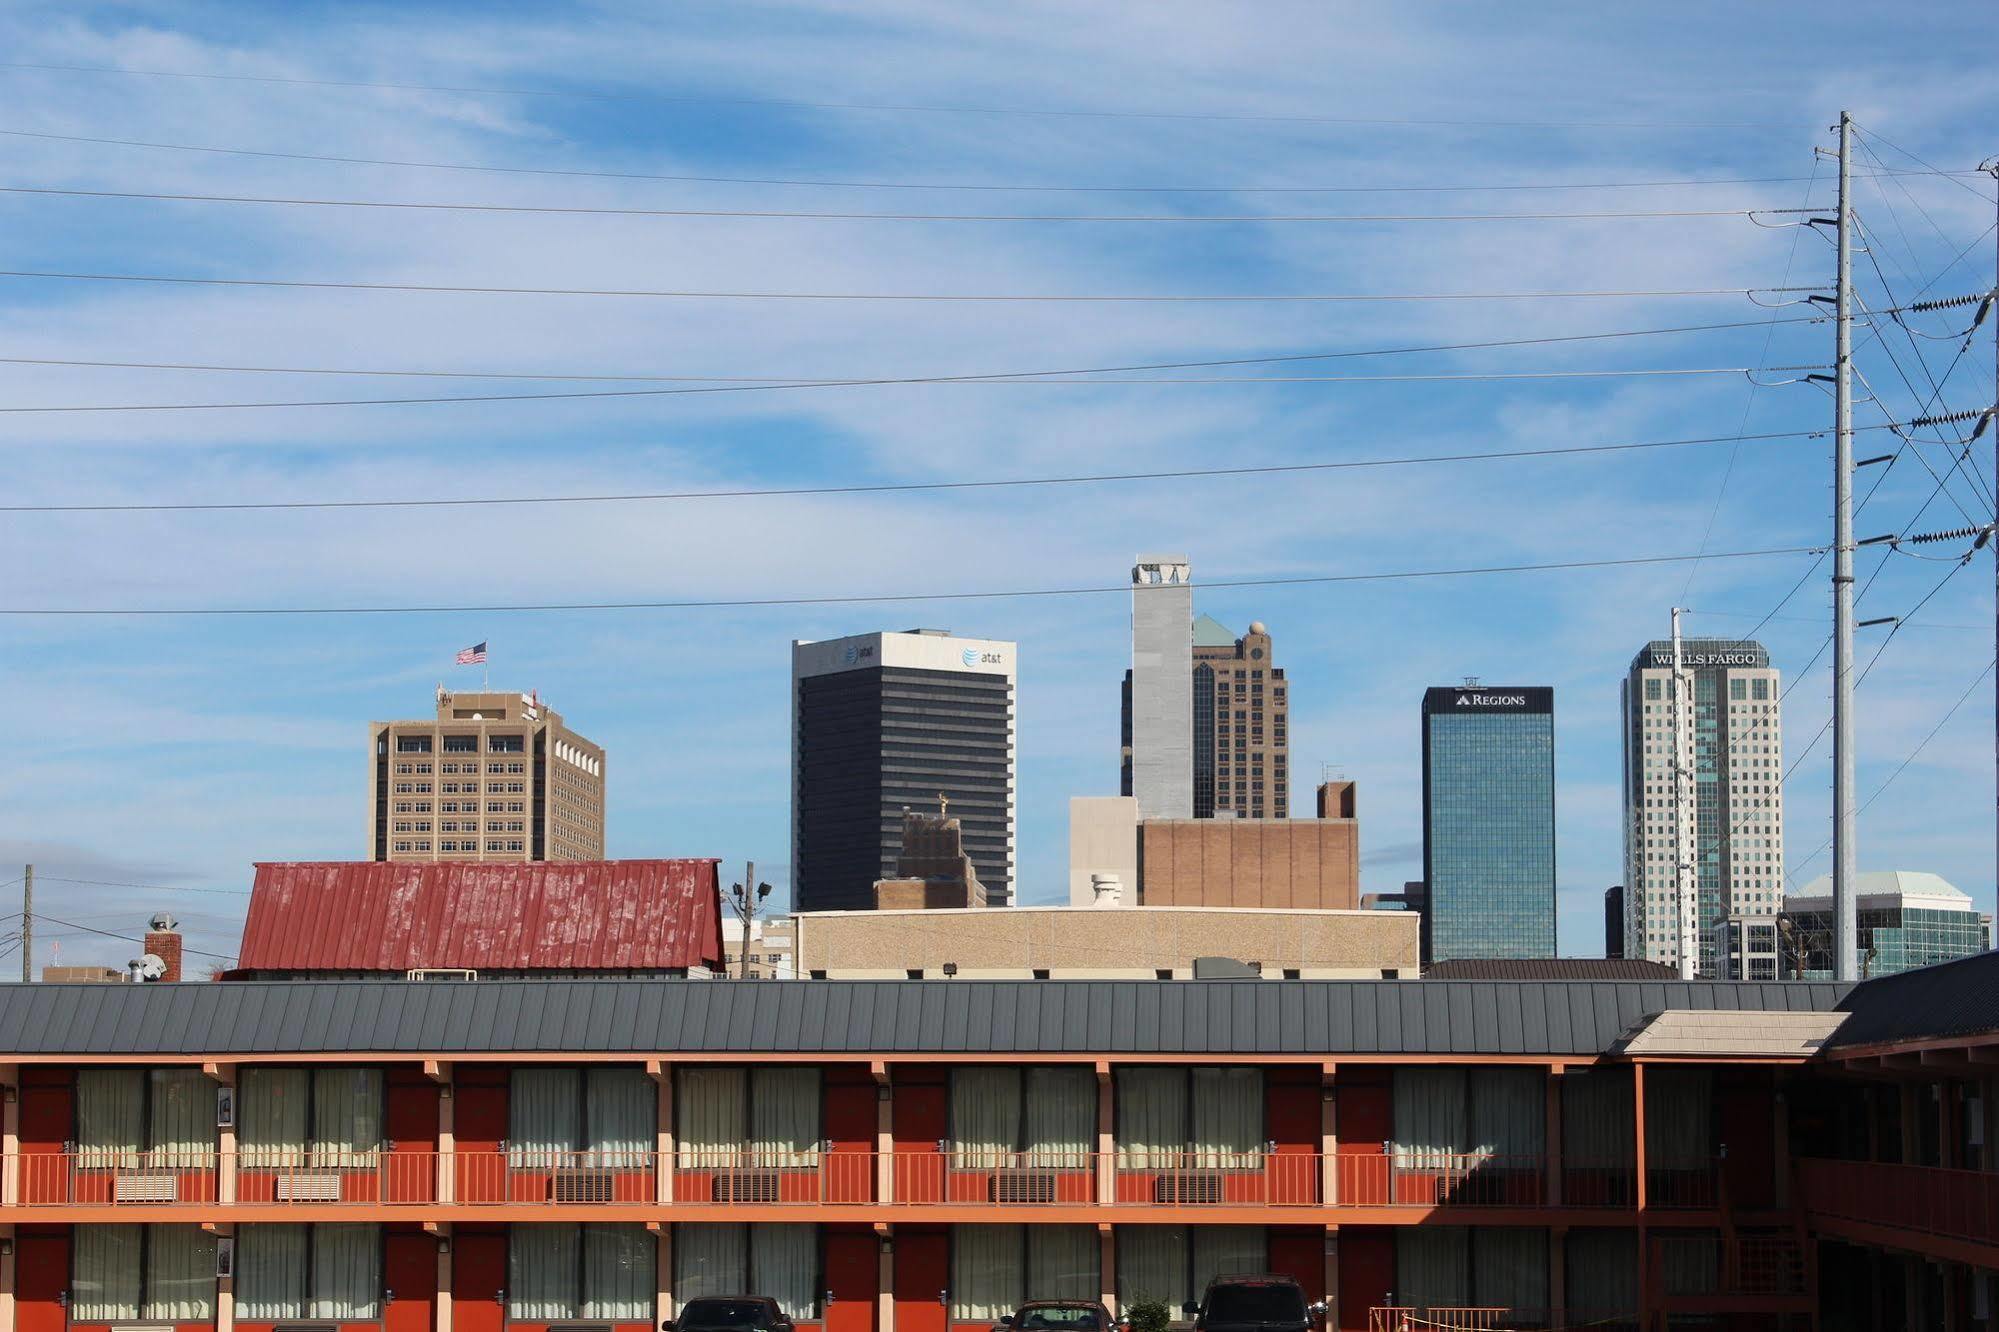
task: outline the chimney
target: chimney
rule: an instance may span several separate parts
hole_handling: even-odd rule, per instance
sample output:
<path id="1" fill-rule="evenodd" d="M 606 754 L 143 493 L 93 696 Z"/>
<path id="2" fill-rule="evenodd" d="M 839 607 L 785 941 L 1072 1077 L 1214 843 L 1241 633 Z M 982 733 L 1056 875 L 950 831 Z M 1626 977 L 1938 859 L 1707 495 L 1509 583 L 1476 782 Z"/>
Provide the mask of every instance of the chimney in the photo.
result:
<path id="1" fill-rule="evenodd" d="M 177 982 L 182 979 L 183 945 L 176 921 L 165 913 L 159 913 L 152 918 L 151 927 L 144 938 L 145 952 L 160 958 L 165 968 L 157 979 L 162 982 Z"/>

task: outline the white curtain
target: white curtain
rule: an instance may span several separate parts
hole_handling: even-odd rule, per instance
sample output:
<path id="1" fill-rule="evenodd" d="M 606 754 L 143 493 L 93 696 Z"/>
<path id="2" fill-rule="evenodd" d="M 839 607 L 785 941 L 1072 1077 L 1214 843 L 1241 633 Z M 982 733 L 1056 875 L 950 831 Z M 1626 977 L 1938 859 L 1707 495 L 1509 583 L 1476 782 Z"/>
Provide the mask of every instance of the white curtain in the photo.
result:
<path id="1" fill-rule="evenodd" d="M 1562 1121 L 1564 1168 L 1629 1167 L 1635 1163 L 1635 1120 L 1632 1077 L 1629 1068 L 1605 1068 L 1569 1073 L 1562 1075 Z"/>
<path id="2" fill-rule="evenodd" d="M 674 1227 L 672 1253 L 674 1270 L 673 1289 L 676 1304 L 683 1306 L 687 1300 L 703 1296 L 744 1294 L 749 1279 L 747 1225 L 712 1223 L 680 1223 Z"/>
<path id="3" fill-rule="evenodd" d="M 1088 1169 L 1096 1145 L 1097 1085 L 1093 1069 L 1080 1066 L 1036 1066 L 1025 1070 L 1025 1141 L 1031 1164 L 1072 1169 Z"/>
<path id="4" fill-rule="evenodd" d="M 751 1282 L 756 1292 L 775 1299 L 784 1313 L 795 1319 L 811 1319 L 818 1314 L 819 1246 L 818 1226 L 808 1223 L 767 1223 L 750 1227 Z"/>
<path id="5" fill-rule="evenodd" d="M 91 1224 L 72 1227 L 72 1271 L 70 1277 L 70 1319 L 79 1322 L 102 1322 L 139 1318 L 142 1286 L 142 1226 L 135 1224 Z M 78 1082 L 90 1073 L 87 1069 Z"/>
<path id="6" fill-rule="evenodd" d="M 583 1281 L 581 1317 L 629 1322 L 651 1322 L 654 1313 L 656 1269 L 655 1241 L 641 1223 L 589 1223 L 582 1226 Z"/>
<path id="7" fill-rule="evenodd" d="M 313 1226 L 311 1318 L 341 1321 L 371 1321 L 381 1317 L 381 1242 L 379 1226 L 372 1224 L 330 1223 Z"/>
<path id="8" fill-rule="evenodd" d="M 642 1069 L 618 1067 L 591 1068 L 584 1076 L 589 1132 L 586 1146 L 596 1164 L 634 1170 L 647 1165 L 655 1148 L 658 1119 L 658 1099 L 654 1082 Z"/>
<path id="9" fill-rule="evenodd" d="M 1100 1247 L 1095 1227 L 1084 1225 L 1055 1225 L 1037 1224 L 1026 1227 L 1026 1290 L 1033 1299 L 1096 1300 L 1101 1296 Z"/>
<path id="10" fill-rule="evenodd" d="M 1565 1279 L 1568 1311 L 1572 1323 L 1602 1322 L 1615 1318 L 1634 1318 L 1638 1310 L 1637 1249 L 1636 1233 L 1628 1229 L 1577 1229 L 1567 1232 Z"/>
<path id="11" fill-rule="evenodd" d="M 1545 1229 L 1518 1227 L 1481 1227 L 1471 1230 L 1473 1280 L 1473 1305 L 1537 1312 L 1548 1308 L 1548 1237 Z"/>
<path id="12" fill-rule="evenodd" d="M 305 1224 L 249 1224 L 238 1227 L 235 1257 L 235 1305 L 237 1319 L 250 1322 L 301 1319 L 306 1316 L 309 1229 Z"/>
<path id="13" fill-rule="evenodd" d="M 146 1243 L 146 1286 L 140 1312 L 141 1319 L 173 1322 L 207 1321 L 213 1317 L 216 1286 L 215 1235 L 195 1225 L 149 1225 Z"/>
<path id="14" fill-rule="evenodd" d="M 144 1073 L 135 1069 L 85 1069 L 78 1072 L 76 1080 L 76 1123 L 79 1154 L 78 1164 L 86 1167 L 135 1166 L 145 1144 L 144 1103 Z"/>
<path id="15" fill-rule="evenodd" d="M 151 1152 L 150 1163 L 183 1168 L 212 1166 L 217 1146 L 217 1084 L 196 1068 L 163 1068 L 151 1070 Z"/>
<path id="16" fill-rule="evenodd" d="M 1670 1295 L 1711 1295 L 1717 1293 L 1719 1285 L 1719 1241 L 1717 1235 L 1696 1233 L 1661 1235 L 1658 1250 L 1665 1292 Z"/>
<path id="17" fill-rule="evenodd" d="M 965 1169 L 992 1169 L 1010 1165 L 1021 1138 L 1021 1069 L 983 1065 L 952 1068 L 950 1072 L 949 1120 L 954 1166 Z"/>
<path id="18" fill-rule="evenodd" d="M 1470 1304 L 1469 1249 L 1465 1227 L 1403 1226 L 1396 1230 L 1396 1264 L 1395 1303 L 1418 1307 L 1464 1307 Z"/>
<path id="19" fill-rule="evenodd" d="M 720 1066 L 678 1069 L 674 1110 L 679 1168 L 712 1168 L 737 1164 L 748 1134 L 746 1103 L 746 1069 Z"/>
<path id="20" fill-rule="evenodd" d="M 1657 1067 L 1646 1070 L 1646 1137 L 1648 1166 L 1653 1169 L 1707 1170 L 1715 1154 L 1710 1133 L 1712 1099 L 1712 1070 L 1699 1068 Z"/>
<path id="21" fill-rule="evenodd" d="M 1116 1087 L 1118 1166 L 1127 1169 L 1168 1169 L 1180 1164 L 1188 1142 L 1185 1072 L 1181 1069 L 1164 1067 L 1136 1067 L 1118 1069 Z"/>
<path id="22" fill-rule="evenodd" d="M 1025 1252 L 1024 1227 L 1017 1225 L 960 1224 L 952 1227 L 951 1242 L 950 1317 L 954 1320 L 992 1322 L 1016 1309 L 1025 1296 Z"/>
<path id="23" fill-rule="evenodd" d="M 519 1068 L 512 1073 L 509 1100 L 509 1159 L 511 1166 L 545 1169 L 568 1163 L 569 1155 L 581 1149 L 580 1071 L 575 1068 Z"/>
<path id="24" fill-rule="evenodd" d="M 1510 1169 L 1532 1169 L 1536 1162 L 1518 1158 L 1538 1158 L 1544 1153 L 1546 1138 L 1546 1098 L 1544 1075 L 1535 1068 L 1471 1068 L 1468 1079 L 1468 1137 L 1476 1154 L 1514 1158 L 1506 1163 Z"/>
<path id="25" fill-rule="evenodd" d="M 1191 1070 L 1191 1145 L 1196 1155 L 1196 1164 L 1212 1168 L 1259 1168 L 1265 1136 L 1263 1070 L 1251 1067 L 1199 1067 Z"/>
<path id="26" fill-rule="evenodd" d="M 321 1164 L 346 1167 L 371 1166 L 383 1143 L 384 1086 L 382 1069 L 333 1067 L 314 1071 L 313 1152 Z"/>
<path id="27" fill-rule="evenodd" d="M 1463 1068 L 1406 1066 L 1393 1069 L 1393 1111 L 1394 1137 L 1391 1147 L 1397 1169 L 1440 1170 L 1452 1168 L 1469 1145 L 1466 1077 Z"/>
<path id="28" fill-rule="evenodd" d="M 538 1322 L 573 1319 L 581 1316 L 578 1283 L 580 1237 L 578 1226 L 569 1224 L 518 1223 L 510 1226 L 508 1296 L 508 1317 L 516 1320 Z"/>
<path id="29" fill-rule="evenodd" d="M 821 1098 L 819 1070 L 807 1067 L 775 1067 L 754 1069 L 750 1076 L 749 1139 L 757 1163 L 769 1166 L 807 1167 L 817 1165 Z"/>
<path id="30" fill-rule="evenodd" d="M 252 1067 L 240 1071 L 237 1104 L 239 1165 L 252 1168 L 267 1168 L 303 1164 L 309 1115 L 309 1074 L 307 1069 Z M 303 1316 L 294 1312 L 285 1317 Z"/>
<path id="31" fill-rule="evenodd" d="M 1268 1270 L 1266 1231 L 1260 1226 L 1197 1226 L 1192 1228 L 1191 1261 L 1189 1297 L 1199 1299 L 1210 1281 L 1219 1275 L 1258 1273 Z"/>
<path id="32" fill-rule="evenodd" d="M 1117 1294 L 1120 1311 L 1126 1311 L 1142 1300 L 1164 1301 L 1175 1319 L 1180 1318 L 1180 1306 L 1189 1299 L 1188 1254 L 1188 1231 L 1180 1227 L 1151 1225 L 1117 1226 L 1115 1233 Z"/>

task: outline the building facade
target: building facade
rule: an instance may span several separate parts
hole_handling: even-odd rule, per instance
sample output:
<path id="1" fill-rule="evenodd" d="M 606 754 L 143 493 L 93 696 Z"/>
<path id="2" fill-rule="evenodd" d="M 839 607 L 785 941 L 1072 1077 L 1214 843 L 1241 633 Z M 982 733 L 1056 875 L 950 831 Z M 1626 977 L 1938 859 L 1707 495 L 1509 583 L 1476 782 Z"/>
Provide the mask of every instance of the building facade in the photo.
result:
<path id="1" fill-rule="evenodd" d="M 992 906 L 1012 903 L 1015 852 L 1015 692 L 1017 648 L 1011 642 L 957 637 L 934 629 L 792 644 L 792 906 L 797 911 L 868 909 L 878 880 L 897 878 L 905 810 L 937 808 L 940 794 L 962 827 L 963 843 Z"/>
<path id="2" fill-rule="evenodd" d="M 1991 949 L 1991 919 L 1978 911 L 1970 897 L 1938 875 L 1906 871 L 1872 871 L 1858 875 L 1856 906 L 1861 977 L 1889 975 L 1959 959 Z M 1834 915 L 1830 875 L 1821 875 L 1785 901 L 1778 927 L 1783 943 L 1784 978 L 1830 978 L 1833 968 Z"/>
<path id="3" fill-rule="evenodd" d="M 732 915 L 722 921 L 726 975 L 754 980 L 789 980 L 802 978 L 803 973 L 796 968 L 794 955 L 795 927 L 792 917 L 759 918 L 751 923 L 748 943 L 744 941 L 742 920 Z"/>
<path id="4" fill-rule="evenodd" d="M 447 691 L 439 688 L 434 719 L 370 722 L 369 858 L 378 861 L 467 860 L 501 862 L 603 860 L 605 851 L 605 751 L 570 728 L 534 694 Z"/>
<path id="5" fill-rule="evenodd" d="M 1132 570 L 1132 664 L 1123 686 L 1122 794 L 1136 798 L 1140 819 L 1194 817 L 1194 724 L 1191 566 L 1185 555 L 1140 555 Z"/>
<path id="6" fill-rule="evenodd" d="M 1999 1180 L 1968 1114 L 1991 1116 L 1992 1065 L 1895 1064 L 1907 1094 L 1864 1065 L 1920 1003 L 1829 984 L 1380 981 L 811 982 L 782 986 L 604 980 L 0 987 L 0 1065 L 7 1089 L 0 1316 L 5 1332 L 100 1332 L 142 1324 L 188 1332 L 267 1332 L 307 1324 L 386 1332 L 484 1332 L 576 1326 L 647 1332 L 699 1295 L 764 1293 L 811 1332 L 985 1332 L 1026 1297 L 1182 1304 L 1220 1272 L 1269 1271 L 1296 1277 L 1336 1332 L 1392 1329 L 1985 1327 Z M 1955 1321 L 1882 1320 L 1883 1295 L 1927 1301 Z M 1941 1169 L 1964 1207 L 1923 1191 Z"/>
<path id="7" fill-rule="evenodd" d="M 1239 639 L 1211 617 L 1203 615 L 1193 625 L 1194 817 L 1208 818 L 1220 813 L 1242 818 L 1279 819 L 1289 815 L 1288 687 L 1282 669 L 1275 664 L 1270 635 L 1262 621 L 1254 621 Z"/>
<path id="8" fill-rule="evenodd" d="M 1544 687 L 1501 687 L 1469 685 L 1427 689 L 1422 704 L 1424 882 L 1423 929 L 1425 962 L 1464 958 L 1538 958 L 1556 955 L 1556 884 L 1553 689 Z"/>
<path id="9" fill-rule="evenodd" d="M 1682 639 L 1680 683 L 1675 689 L 1672 640 L 1650 642 L 1635 658 L 1622 688 L 1626 933 L 1626 955 L 1677 964 L 1684 954 L 1694 954 L 1696 975 L 1719 975 L 1725 943 L 1722 921 L 1774 920 L 1782 906 L 1784 875 L 1782 782 L 1781 679 L 1761 644 L 1746 640 Z"/>
<path id="10" fill-rule="evenodd" d="M 1625 929 L 1624 925 L 1625 903 L 1625 890 L 1623 885 L 1613 885 L 1605 890 L 1604 899 L 1605 957 L 1609 959 L 1622 959 L 1625 955 Z"/>

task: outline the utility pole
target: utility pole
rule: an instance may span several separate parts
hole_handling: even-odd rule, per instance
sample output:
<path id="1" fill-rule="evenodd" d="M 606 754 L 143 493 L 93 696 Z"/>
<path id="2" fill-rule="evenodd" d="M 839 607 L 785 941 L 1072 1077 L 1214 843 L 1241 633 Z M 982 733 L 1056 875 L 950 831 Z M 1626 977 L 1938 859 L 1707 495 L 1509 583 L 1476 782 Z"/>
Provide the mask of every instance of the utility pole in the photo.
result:
<path id="1" fill-rule="evenodd" d="M 741 925 L 741 942 L 739 952 L 738 979 L 749 979 L 749 954 L 754 924 L 759 906 L 772 890 L 769 884 L 756 882 L 753 861 L 746 861 L 744 881 L 732 886 L 731 895 L 733 908 Z"/>
<path id="2" fill-rule="evenodd" d="M 1857 886 L 1856 811 L 1854 802 L 1856 766 L 1852 704 L 1853 684 L 1853 554 L 1851 347 L 1852 306 L 1851 116 L 1843 110 L 1838 122 L 1838 188 L 1835 395 L 1834 684 L 1833 869 L 1835 980 L 1850 982 L 1858 979 L 1856 895 Z"/>
<path id="3" fill-rule="evenodd" d="M 24 870 L 21 981 L 32 982 L 34 905 L 33 898 L 35 868 L 33 864 L 26 864 Z"/>
<path id="4" fill-rule="evenodd" d="M 1672 668 L 1670 686 L 1671 732 L 1672 736 L 1674 905 L 1675 909 L 1677 964 L 1680 980 L 1695 980 L 1699 955 L 1698 885 L 1695 858 L 1699 843 L 1688 814 L 1687 783 L 1692 765 L 1689 742 L 1692 726 L 1682 717 L 1688 701 L 1681 631 L 1682 608 L 1671 609 Z"/>
<path id="5" fill-rule="evenodd" d="M 1995 668 L 1994 700 L 1995 704 L 1995 838 L 1999 840 L 1999 668 Z M 1993 433 L 1993 449 L 1995 469 L 1999 469 L 1999 378 L 1995 378 L 1995 397 L 1987 424 Z M 1994 577 L 1995 656 L 1999 659 L 1999 540 L 1993 541 Z M 1999 155 L 1981 164 L 1981 168 L 1992 176 L 1995 187 L 1995 208 L 1999 208 Z M 1995 235 L 1995 261 L 1993 290 L 1987 300 L 1999 308 L 1999 235 Z M 1994 309 L 1994 348 L 1995 376 L 1999 376 L 1999 309 Z M 1994 529 L 1999 531 L 1999 495 L 1995 495 Z M 1999 873 L 1999 858 L 1995 858 L 1995 873 Z M 1995 850 L 1999 853 L 1999 841 L 1995 841 Z M 1999 478 L 1999 470 L 1995 470 L 1995 478 Z"/>

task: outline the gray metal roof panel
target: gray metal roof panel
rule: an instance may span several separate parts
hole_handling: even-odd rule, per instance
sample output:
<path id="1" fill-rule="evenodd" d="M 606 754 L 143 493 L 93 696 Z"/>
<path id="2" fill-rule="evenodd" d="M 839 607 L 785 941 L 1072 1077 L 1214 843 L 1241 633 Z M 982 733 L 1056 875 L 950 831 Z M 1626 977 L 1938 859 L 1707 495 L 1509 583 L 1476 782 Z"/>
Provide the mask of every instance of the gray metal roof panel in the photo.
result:
<path id="1" fill-rule="evenodd" d="M 157 985 L 0 985 L 0 1056 L 271 1053 L 342 1050 L 435 1054 L 553 1051 L 851 1052 L 1362 1055 L 1369 1054 L 1601 1054 L 1636 1021 L 1668 1008 L 1831 1011 L 1848 995 L 1845 987 L 1822 983 L 1719 984 L 1597 981 L 820 981 L 791 984 L 661 980 L 494 981 L 438 983 L 369 980 Z"/>

